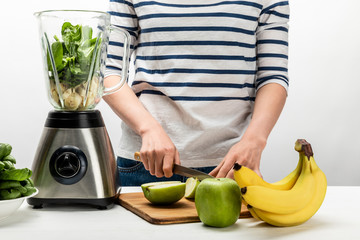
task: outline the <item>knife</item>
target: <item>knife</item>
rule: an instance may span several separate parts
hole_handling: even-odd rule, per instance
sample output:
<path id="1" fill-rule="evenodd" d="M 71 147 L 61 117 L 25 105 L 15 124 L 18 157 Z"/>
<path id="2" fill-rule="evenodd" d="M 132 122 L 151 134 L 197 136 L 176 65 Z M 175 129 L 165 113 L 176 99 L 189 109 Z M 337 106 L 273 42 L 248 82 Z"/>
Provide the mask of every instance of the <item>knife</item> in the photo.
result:
<path id="1" fill-rule="evenodd" d="M 202 180 L 203 180 L 206 178 L 214 178 L 214 177 L 210 175 L 200 171 L 182 166 L 177 164 L 174 164 L 173 169 L 173 173 L 183 176 L 188 177 L 192 177 L 196 178 L 201 181 Z M 135 160 L 141 162 L 140 152 L 135 152 L 134 157 Z"/>

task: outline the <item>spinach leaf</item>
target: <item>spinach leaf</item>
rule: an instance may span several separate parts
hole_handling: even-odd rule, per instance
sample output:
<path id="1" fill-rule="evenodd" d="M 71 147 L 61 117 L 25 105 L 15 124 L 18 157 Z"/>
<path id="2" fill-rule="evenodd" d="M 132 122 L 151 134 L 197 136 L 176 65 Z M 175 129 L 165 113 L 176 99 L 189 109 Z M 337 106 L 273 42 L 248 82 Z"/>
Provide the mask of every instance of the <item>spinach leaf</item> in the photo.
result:
<path id="1" fill-rule="evenodd" d="M 14 165 L 11 161 L 3 160 L 2 159 L 2 163 L 6 164 L 5 165 L 3 169 L 10 170 L 11 169 L 15 169 L 15 166 Z"/>
<path id="2" fill-rule="evenodd" d="M 5 161 L 9 161 L 13 163 L 14 164 L 16 164 L 16 159 L 11 155 L 9 155 L 5 157 L 1 160 Z"/>
<path id="3" fill-rule="evenodd" d="M 87 26 L 83 26 L 81 29 L 81 42 L 88 40 L 92 38 L 92 35 L 93 31 L 91 27 Z"/>
<path id="4" fill-rule="evenodd" d="M 72 88 L 80 84 L 85 81 L 87 81 L 96 44 L 98 38 L 92 38 L 93 30 L 90 26 L 73 25 L 69 22 L 65 22 L 62 26 L 61 30 L 62 42 L 55 35 L 54 37 L 56 41 L 52 43 L 51 48 L 54 55 L 54 59 L 60 82 L 65 84 L 69 87 Z M 50 63 L 49 54 L 48 59 L 49 70 L 53 71 Z M 96 65 L 98 65 L 100 61 L 96 61 Z M 53 79 L 54 74 L 49 77 Z M 101 42 L 101 39 L 99 39 L 99 46 Z M 97 70 L 100 66 L 95 66 Z"/>
<path id="5" fill-rule="evenodd" d="M 62 31 L 61 32 L 64 43 L 67 50 L 71 55 L 75 55 L 77 47 L 81 39 L 81 28 L 83 28 L 79 25 L 75 25 L 74 27 L 71 23 L 68 22 L 65 22 L 62 27 Z"/>
<path id="6" fill-rule="evenodd" d="M 90 67 L 91 62 L 97 39 L 98 38 L 93 38 L 95 39 L 89 39 L 81 43 L 77 50 L 78 58 L 79 63 L 82 70 L 87 71 Z"/>
<path id="7" fill-rule="evenodd" d="M 0 160 L 4 157 L 8 156 L 11 152 L 12 150 L 12 146 L 10 144 L 4 143 L 0 143 Z"/>
<path id="8" fill-rule="evenodd" d="M 31 170 L 27 168 L 22 168 L 24 169 L 18 169 L 2 170 L 0 173 L 0 180 L 10 180 L 21 181 L 25 180 L 30 177 L 31 177 L 32 173 L 32 171 Z"/>
<path id="9" fill-rule="evenodd" d="M 0 189 L 8 189 L 17 187 L 21 186 L 21 183 L 18 181 L 1 181 L 0 184 Z"/>
<path id="10" fill-rule="evenodd" d="M 20 191 L 14 188 L 10 188 L 12 189 L 8 189 L 0 190 L 0 200 L 7 200 L 16 198 L 21 197 L 21 195 Z"/>
<path id="11" fill-rule="evenodd" d="M 52 42 L 51 48 L 54 58 L 56 70 L 59 71 L 60 71 L 64 68 L 63 61 L 63 46 L 61 42 L 57 41 L 53 43 Z M 50 56 L 49 51 L 47 55 L 48 69 L 49 69 L 53 71 L 52 65 L 50 60 Z"/>

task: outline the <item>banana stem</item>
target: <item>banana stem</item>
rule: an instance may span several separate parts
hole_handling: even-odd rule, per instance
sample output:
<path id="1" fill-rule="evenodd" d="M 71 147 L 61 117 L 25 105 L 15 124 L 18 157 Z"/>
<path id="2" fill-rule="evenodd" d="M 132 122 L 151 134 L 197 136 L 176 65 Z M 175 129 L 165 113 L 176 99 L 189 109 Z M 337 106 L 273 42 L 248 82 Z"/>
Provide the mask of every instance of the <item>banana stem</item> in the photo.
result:
<path id="1" fill-rule="evenodd" d="M 313 157 L 313 151 L 310 143 L 309 143 L 304 139 L 298 139 L 295 144 L 295 150 L 299 152 L 303 152 L 305 156 L 307 156 L 309 160 L 312 155 Z"/>

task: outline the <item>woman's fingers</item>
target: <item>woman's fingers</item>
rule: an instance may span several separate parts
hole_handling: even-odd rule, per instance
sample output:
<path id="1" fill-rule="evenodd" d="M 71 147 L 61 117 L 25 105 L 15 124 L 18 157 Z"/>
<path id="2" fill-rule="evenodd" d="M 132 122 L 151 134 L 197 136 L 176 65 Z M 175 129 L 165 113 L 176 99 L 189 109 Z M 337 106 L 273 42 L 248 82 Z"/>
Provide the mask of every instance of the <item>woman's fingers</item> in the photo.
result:
<path id="1" fill-rule="evenodd" d="M 150 167 L 149 169 L 149 163 L 148 161 L 146 152 L 142 151 L 140 151 L 140 155 L 141 161 L 143 164 L 145 168 L 145 169 L 149 171 Z"/>
<path id="2" fill-rule="evenodd" d="M 232 170 L 235 160 L 230 159 L 226 159 L 226 157 L 223 161 L 223 163 L 216 176 L 215 177 L 219 178 L 223 178 L 227 177 L 228 173 Z"/>
<path id="3" fill-rule="evenodd" d="M 154 158 L 154 166 L 155 172 L 150 174 L 154 175 L 159 178 L 164 176 L 163 167 L 163 161 L 165 157 L 162 153 L 156 153 L 155 151 Z"/>
<path id="4" fill-rule="evenodd" d="M 175 164 L 181 165 L 179 153 L 177 149 L 175 149 Z"/>
<path id="5" fill-rule="evenodd" d="M 160 150 L 156 151 L 154 150 L 148 151 L 144 150 L 140 151 L 141 162 L 142 161 L 143 162 L 145 169 L 149 171 L 151 175 L 154 175 L 159 178 L 164 176 L 167 177 L 171 177 L 173 174 L 173 167 L 174 163 L 180 164 L 180 160 L 178 151 L 175 149 L 171 150 Z"/>
<path id="6" fill-rule="evenodd" d="M 229 178 L 234 179 L 234 172 L 233 168 L 227 173 L 226 178 Z"/>
<path id="7" fill-rule="evenodd" d="M 162 169 L 160 170 L 164 171 L 161 173 L 166 177 L 168 178 L 172 176 L 173 175 L 173 171 L 172 171 L 173 169 L 174 157 L 170 155 L 165 155 L 163 160 Z"/>
<path id="8" fill-rule="evenodd" d="M 215 177 L 216 177 L 224 162 L 222 162 L 224 161 L 220 162 L 220 164 L 208 174 Z"/>
<path id="9" fill-rule="evenodd" d="M 141 152 L 140 150 L 141 161 L 143 162 L 145 169 L 149 171 L 151 175 L 155 175 L 155 163 L 156 155 L 155 151 L 146 151 L 142 150 Z"/>

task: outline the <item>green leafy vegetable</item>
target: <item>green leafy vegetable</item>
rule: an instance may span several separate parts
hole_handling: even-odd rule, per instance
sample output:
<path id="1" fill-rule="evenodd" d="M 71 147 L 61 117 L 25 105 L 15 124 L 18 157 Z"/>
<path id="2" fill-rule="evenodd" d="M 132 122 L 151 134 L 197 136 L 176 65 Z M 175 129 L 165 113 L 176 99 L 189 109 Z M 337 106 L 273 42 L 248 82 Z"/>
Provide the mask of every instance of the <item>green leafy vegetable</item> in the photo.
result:
<path id="1" fill-rule="evenodd" d="M 48 68 L 50 72 L 57 71 L 60 83 L 63 83 L 72 88 L 88 80 L 93 55 L 95 51 L 96 43 L 100 44 L 102 39 L 92 38 L 93 32 L 92 28 L 88 26 L 77 25 L 73 25 L 69 22 L 65 22 L 62 26 L 61 32 L 62 40 L 61 42 L 57 36 L 53 36 L 56 41 L 51 44 L 52 55 L 56 69 L 54 70 L 51 63 L 49 50 L 48 53 Z M 48 75 L 54 80 L 54 73 Z M 99 65 L 94 67 L 98 69 Z"/>
<path id="2" fill-rule="evenodd" d="M 28 189 L 23 186 L 19 185 L 21 186 L 16 187 L 15 189 L 19 190 L 22 195 L 27 193 Z"/>
<path id="3" fill-rule="evenodd" d="M 0 190 L 5 189 L 15 188 L 18 187 L 22 186 L 20 182 L 18 181 L 1 181 L 0 184 Z"/>
<path id="4" fill-rule="evenodd" d="M 16 160 L 12 155 L 8 155 L 1 160 L 3 161 L 9 161 L 14 164 L 16 164 Z"/>
<path id="5" fill-rule="evenodd" d="M 30 178 L 26 179 L 27 180 L 21 182 L 21 183 L 26 190 L 26 192 L 21 194 L 24 196 L 28 196 L 36 192 L 36 188 L 35 188 L 31 179 Z"/>
<path id="6" fill-rule="evenodd" d="M 27 185 L 33 187 L 34 187 L 34 183 L 32 179 L 30 178 L 29 178 L 25 180 L 26 184 Z"/>
<path id="7" fill-rule="evenodd" d="M 59 41 L 57 41 L 52 44 L 51 48 L 54 58 L 54 60 L 57 71 L 60 71 L 65 67 L 63 63 L 63 44 Z M 52 67 L 51 61 L 50 59 L 50 55 L 48 51 L 47 57 L 48 65 L 49 69 L 53 70 Z"/>
<path id="8" fill-rule="evenodd" d="M 61 32 L 64 43 L 67 50 L 71 55 L 75 55 L 76 53 L 76 49 L 81 39 L 81 30 L 82 26 L 78 25 L 73 26 L 71 23 L 67 22 L 65 22 L 62 27 L 62 28 Z"/>
<path id="9" fill-rule="evenodd" d="M 8 161 L 1 160 L 3 161 L 1 162 L 3 162 L 5 166 L 4 167 L 5 170 L 8 170 L 15 169 L 15 167 L 12 162 Z"/>
<path id="10" fill-rule="evenodd" d="M 29 196 L 37 191 L 31 178 L 32 172 L 30 169 L 26 168 L 20 169 L 16 169 L 14 165 L 16 163 L 16 159 L 11 155 L 10 155 L 12 148 L 9 144 L 4 143 L 0 143 L 0 151 L 1 155 L 0 162 L 0 200 L 5 200 L 12 199 L 24 196 Z"/>
<path id="11" fill-rule="evenodd" d="M 27 168 L 22 168 L 24 169 L 13 169 L 7 170 L 0 172 L 0 180 L 12 180 L 21 181 L 25 180 L 30 177 L 31 177 L 32 173 L 32 171 L 31 170 Z"/>
<path id="12" fill-rule="evenodd" d="M 10 189 L 8 189 L 0 190 L 0 199 L 3 200 L 7 200 L 16 198 L 21 197 L 21 193 L 18 189 L 12 188 Z"/>
<path id="13" fill-rule="evenodd" d="M 2 160 L 2 159 L 10 154 L 12 150 L 12 146 L 10 144 L 4 143 L 0 143 L 0 160 Z"/>

